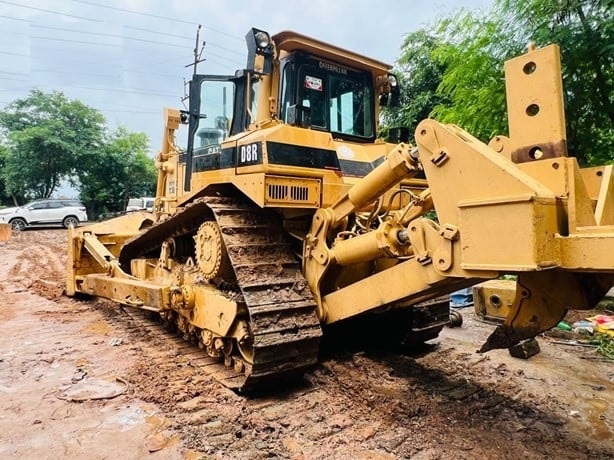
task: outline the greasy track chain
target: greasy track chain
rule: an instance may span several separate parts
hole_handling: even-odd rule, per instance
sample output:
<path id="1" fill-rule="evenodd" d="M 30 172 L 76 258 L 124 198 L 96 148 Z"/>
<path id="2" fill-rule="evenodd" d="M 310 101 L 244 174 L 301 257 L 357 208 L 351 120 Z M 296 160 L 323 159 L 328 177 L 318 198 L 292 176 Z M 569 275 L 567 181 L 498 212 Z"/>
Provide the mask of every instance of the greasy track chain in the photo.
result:
<path id="1" fill-rule="evenodd" d="M 198 199 L 165 221 L 161 221 L 125 245 L 120 254 L 120 262 L 126 267 L 131 259 L 150 255 L 159 249 L 163 241 L 171 237 L 176 238 L 195 232 L 203 221 L 215 219 L 219 225 L 236 278 L 248 311 L 250 328 L 253 339 L 253 363 L 247 364 L 240 358 L 226 359 L 227 367 L 219 360 L 206 366 L 209 373 L 227 387 L 240 390 L 278 383 L 281 378 L 302 373 L 317 361 L 320 338 L 322 334 L 312 294 L 302 274 L 300 264 L 294 257 L 277 215 L 267 210 L 263 210 L 248 202 L 232 198 L 206 197 Z"/>

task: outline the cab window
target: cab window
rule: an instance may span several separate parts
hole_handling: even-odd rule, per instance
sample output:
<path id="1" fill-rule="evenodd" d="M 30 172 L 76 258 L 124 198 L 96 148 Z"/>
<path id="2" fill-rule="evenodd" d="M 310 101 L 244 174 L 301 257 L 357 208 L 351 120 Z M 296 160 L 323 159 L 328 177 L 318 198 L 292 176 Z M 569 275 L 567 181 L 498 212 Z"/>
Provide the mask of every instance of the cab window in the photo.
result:
<path id="1" fill-rule="evenodd" d="M 329 131 L 334 137 L 345 138 L 350 140 L 370 142 L 374 140 L 376 122 L 375 118 L 374 95 L 371 74 L 366 71 L 360 71 L 313 57 L 298 53 L 289 57 L 283 65 L 280 93 L 280 118 L 287 123 L 291 122 L 289 107 L 295 106 L 300 115 L 293 122 L 300 126 Z"/>
<path id="2" fill-rule="evenodd" d="M 325 74 L 316 70 L 311 66 L 302 66 L 300 74 L 300 81 L 302 86 L 301 91 L 301 98 L 300 103 L 304 108 L 308 108 L 311 122 L 311 126 L 328 129 L 327 116 L 327 98 L 325 88 Z"/>
<path id="3" fill-rule="evenodd" d="M 199 141 L 195 146 L 197 148 L 204 148 L 220 145 L 224 139 L 228 136 L 233 114 L 234 83 L 227 81 L 205 80 L 201 87 L 201 93 L 200 110 L 202 115 L 199 120 L 196 135 Z"/>

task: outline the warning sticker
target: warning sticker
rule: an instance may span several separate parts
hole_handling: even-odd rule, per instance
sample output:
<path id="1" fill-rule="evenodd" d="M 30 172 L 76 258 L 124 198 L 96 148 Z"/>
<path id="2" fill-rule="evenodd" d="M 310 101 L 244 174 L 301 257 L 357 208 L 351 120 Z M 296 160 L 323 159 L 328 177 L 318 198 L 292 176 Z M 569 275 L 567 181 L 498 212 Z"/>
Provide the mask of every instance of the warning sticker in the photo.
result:
<path id="1" fill-rule="evenodd" d="M 322 79 L 320 78 L 310 76 L 306 75 L 305 78 L 305 86 L 306 88 L 318 91 L 322 91 L 323 89 Z"/>

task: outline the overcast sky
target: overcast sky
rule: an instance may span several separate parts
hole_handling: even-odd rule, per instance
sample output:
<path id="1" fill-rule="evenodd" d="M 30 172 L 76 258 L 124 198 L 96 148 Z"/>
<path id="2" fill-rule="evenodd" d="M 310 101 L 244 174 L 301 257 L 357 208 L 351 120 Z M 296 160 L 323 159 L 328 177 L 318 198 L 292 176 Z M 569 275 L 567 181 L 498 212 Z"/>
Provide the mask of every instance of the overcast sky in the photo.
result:
<path id="1" fill-rule="evenodd" d="M 201 40 L 207 41 L 204 51 L 205 62 L 199 66 L 199 72 L 210 74 L 234 74 L 234 70 L 245 67 L 245 34 L 253 26 L 273 33 L 283 30 L 293 30 L 391 64 L 397 59 L 404 34 L 420 28 L 456 9 L 488 9 L 493 0 L 311 0 L 295 1 L 181 0 L 0 0 L 0 108 L 16 99 L 25 98 L 33 87 L 37 87 L 46 92 L 57 90 L 101 111 L 105 116 L 111 130 L 122 124 L 131 131 L 145 132 L 149 137 L 152 156 L 160 146 L 163 126 L 162 113 L 165 106 L 180 108 L 185 83 L 191 71 L 184 66 L 191 62 L 197 26 L 201 23 Z"/>

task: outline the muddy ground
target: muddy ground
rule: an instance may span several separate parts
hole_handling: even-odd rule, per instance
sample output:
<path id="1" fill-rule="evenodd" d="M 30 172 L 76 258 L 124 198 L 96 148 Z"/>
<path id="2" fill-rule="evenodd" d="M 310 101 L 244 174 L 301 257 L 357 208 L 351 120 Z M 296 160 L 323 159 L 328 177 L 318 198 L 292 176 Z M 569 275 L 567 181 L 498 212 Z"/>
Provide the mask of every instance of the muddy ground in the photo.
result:
<path id="1" fill-rule="evenodd" d="M 123 311 L 107 301 L 70 299 L 62 295 L 67 233 L 63 230 L 24 231 L 0 247 L 0 457 L 27 459 L 56 458 L 87 459 L 249 459 L 272 458 L 309 459 L 545 459 L 614 458 L 614 364 L 603 359 L 591 348 L 566 345 L 558 337 L 539 337 L 541 353 L 527 361 L 510 357 L 506 350 L 479 355 L 475 351 L 493 328 L 475 320 L 470 309 L 463 309 L 464 325 L 459 329 L 447 329 L 429 346 L 411 353 L 371 352 L 338 352 L 328 356 L 298 384 L 249 398 L 229 391 L 198 371 L 199 349 L 192 348 L 134 310 Z"/>

